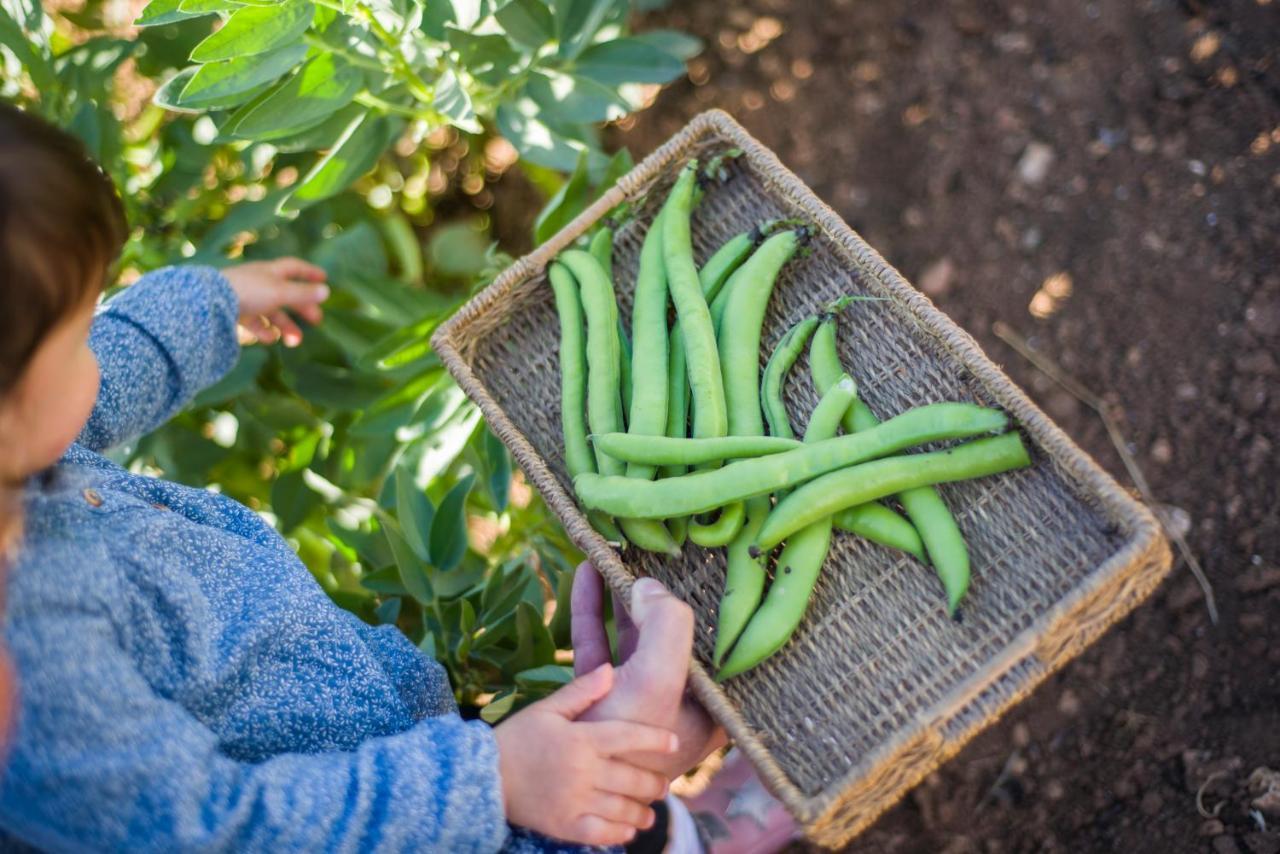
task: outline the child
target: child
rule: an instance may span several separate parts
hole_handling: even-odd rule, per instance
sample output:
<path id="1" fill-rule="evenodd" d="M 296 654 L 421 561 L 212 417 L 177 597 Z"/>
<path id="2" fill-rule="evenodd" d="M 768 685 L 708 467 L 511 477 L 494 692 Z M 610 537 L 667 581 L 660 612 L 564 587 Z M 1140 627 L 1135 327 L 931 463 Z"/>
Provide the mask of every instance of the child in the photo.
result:
<path id="1" fill-rule="evenodd" d="M 17 725 L 0 789 L 0 848 L 24 844 L 44 849 L 304 850 L 408 849 L 454 851 L 555 848 L 549 836 L 585 844 L 622 844 L 654 820 L 649 804 L 664 795 L 667 778 L 627 758 L 677 753 L 678 740 L 670 728 L 627 722 L 634 714 L 620 707 L 609 721 L 578 718 L 611 690 L 614 670 L 606 663 L 494 728 L 458 717 L 444 672 L 391 626 L 370 627 L 332 605 L 283 539 L 250 510 L 224 496 L 130 473 L 97 453 L 158 426 L 235 363 L 237 320 L 258 339 L 296 343 L 301 334 L 284 309 L 317 323 L 326 293 L 323 271 L 294 258 L 229 268 L 173 268 L 150 274 L 94 314 L 100 286 L 126 235 L 122 211 L 109 181 L 70 137 L 7 105 L 0 105 L 0 482 L 6 486 L 1 562 L 10 564 L 6 635 L 19 675 Z"/>

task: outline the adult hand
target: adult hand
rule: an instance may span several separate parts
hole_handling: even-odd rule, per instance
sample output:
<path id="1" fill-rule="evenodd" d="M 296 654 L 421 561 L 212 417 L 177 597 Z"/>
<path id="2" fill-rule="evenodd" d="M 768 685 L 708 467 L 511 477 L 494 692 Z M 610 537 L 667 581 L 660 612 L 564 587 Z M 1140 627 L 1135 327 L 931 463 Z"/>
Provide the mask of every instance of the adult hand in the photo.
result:
<path id="1" fill-rule="evenodd" d="M 270 344 L 282 339 L 286 347 L 294 347 L 301 343 L 303 332 L 284 309 L 291 309 L 311 325 L 319 324 L 324 316 L 319 305 L 329 297 L 329 288 L 325 285 L 326 273 L 322 268 L 297 258 L 286 257 L 263 262 L 251 262 L 226 268 L 222 272 L 239 298 L 240 310 L 239 322 L 242 342 Z"/>
<path id="2" fill-rule="evenodd" d="M 679 736 L 680 750 L 672 755 L 640 754 L 626 757 L 637 764 L 664 774 L 669 779 L 681 775 L 727 741 L 726 736 L 686 688 L 694 625 L 693 611 L 654 579 L 639 579 L 632 587 L 630 612 L 614 599 L 620 660 L 612 690 L 582 715 L 582 720 L 630 720 L 670 729 Z M 600 575 L 590 564 L 581 564 L 576 572 L 571 599 L 575 673 L 582 675 L 609 661 L 610 651 L 603 621 L 604 584 Z"/>

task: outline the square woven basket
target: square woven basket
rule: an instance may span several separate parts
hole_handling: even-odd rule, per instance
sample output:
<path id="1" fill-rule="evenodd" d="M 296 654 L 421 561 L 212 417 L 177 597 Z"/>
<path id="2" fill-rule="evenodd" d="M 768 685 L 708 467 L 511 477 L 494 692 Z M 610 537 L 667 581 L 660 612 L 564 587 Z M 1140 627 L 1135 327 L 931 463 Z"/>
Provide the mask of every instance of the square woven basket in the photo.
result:
<path id="1" fill-rule="evenodd" d="M 638 575 L 655 576 L 693 607 L 697 620 L 691 681 L 696 694 L 816 843 L 834 848 L 848 841 L 930 772 L 1147 596 L 1171 567 L 1170 552 L 1155 519 L 1042 413 L 980 349 L 976 342 L 911 286 L 772 154 L 722 111 L 701 114 L 538 250 L 519 260 L 435 332 L 433 346 L 581 548 L 624 598 Z M 883 418 L 932 401 L 969 401 L 1005 408 L 1027 432 L 1035 464 L 1027 470 L 939 487 L 971 546 L 973 577 L 960 624 L 947 618 L 942 590 L 931 569 L 846 533 L 837 535 L 803 623 L 788 646 L 761 666 L 720 686 L 708 676 L 717 604 L 724 583 L 724 550 L 706 551 L 690 545 L 676 561 L 629 549 L 619 554 L 594 532 L 578 509 L 564 464 L 559 410 L 558 321 L 544 269 L 550 260 L 623 200 L 633 203 L 637 215 L 615 235 L 615 278 L 621 311 L 628 316 L 641 240 L 683 161 L 740 148 L 727 181 L 710 189 L 693 216 L 694 252 L 701 263 L 726 239 L 772 217 L 802 218 L 817 227 L 810 253 L 785 267 L 765 320 L 762 359 L 790 325 L 844 294 L 867 294 L 887 300 L 853 305 L 840 318 L 840 350 L 868 405 Z M 785 395 L 795 423 L 803 424 L 817 399 L 803 358 L 793 371 Z"/>

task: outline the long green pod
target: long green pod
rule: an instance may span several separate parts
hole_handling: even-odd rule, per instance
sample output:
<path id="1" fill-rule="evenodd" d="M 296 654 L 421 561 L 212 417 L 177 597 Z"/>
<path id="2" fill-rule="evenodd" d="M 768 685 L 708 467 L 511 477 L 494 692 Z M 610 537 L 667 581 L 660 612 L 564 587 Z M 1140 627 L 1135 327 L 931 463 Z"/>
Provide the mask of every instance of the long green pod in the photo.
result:
<path id="1" fill-rule="evenodd" d="M 585 407 L 587 366 L 583 311 L 576 283 L 568 270 L 554 262 L 547 271 L 553 290 L 560 326 L 559 362 L 561 374 L 561 420 L 565 446 L 564 454 L 566 467 L 571 477 L 596 470 L 595 458 L 587 440 Z M 597 510 L 587 513 L 591 525 L 611 542 L 621 543 L 624 539 L 611 519 Z"/>
<path id="2" fill-rule="evenodd" d="M 930 560 L 943 585 L 951 611 L 955 612 L 968 589 L 970 578 L 970 561 L 966 543 L 952 514 L 938 492 L 931 487 L 922 487 L 896 496 L 918 532 Z M 836 319 L 834 313 L 826 318 L 815 333 L 810 350 L 810 366 L 815 387 L 822 389 L 844 370 L 838 356 Z M 846 430 L 857 431 L 871 429 L 880 422 L 863 401 L 858 401 L 846 418 Z"/>
<path id="3" fill-rule="evenodd" d="M 770 237 L 734 272 L 713 305 L 722 307 L 719 312 L 713 311 L 713 322 L 717 328 L 719 357 L 722 372 L 729 433 L 740 436 L 761 436 L 765 431 L 760 405 L 759 354 L 764 314 L 781 269 L 799 248 L 801 235 L 798 231 L 788 230 Z M 690 524 L 689 537 L 701 545 L 726 544 L 739 534 L 746 517 L 742 505 L 731 505 L 723 509 L 718 519 L 710 525 Z"/>
<path id="4" fill-rule="evenodd" d="M 653 370 L 652 366 L 669 364 L 669 350 L 667 321 L 669 301 L 662 246 L 664 208 L 650 226 L 642 246 L 636 279 L 632 312 L 632 353 L 635 363 L 645 367 L 634 378 L 627 433 L 639 436 L 664 436 L 668 425 L 668 377 L 665 371 Z M 650 479 L 657 473 L 653 465 L 629 463 L 625 473 L 631 477 Z"/>
<path id="5" fill-rule="evenodd" d="M 1009 421 L 1003 412 L 967 403 L 940 403 L 919 407 L 895 417 L 868 431 L 841 436 L 781 453 L 733 462 L 723 467 L 656 481 L 647 481 L 585 473 L 574 479 L 575 490 L 585 508 L 602 510 L 618 517 L 662 518 L 706 512 L 730 503 L 790 487 L 836 470 L 929 442 L 969 437 L 1003 430 Z"/>
<path id="6" fill-rule="evenodd" d="M 620 390 L 624 414 L 629 413 L 632 390 L 632 366 L 631 343 L 624 323 L 619 316 L 618 323 L 618 330 L 620 346 Z M 598 261 L 606 276 L 612 280 L 613 229 L 608 225 L 602 225 L 592 236 L 589 242 L 587 251 Z"/>
<path id="7" fill-rule="evenodd" d="M 606 453 L 625 462 L 665 466 L 687 466 L 764 456 L 796 449 L 802 445 L 798 440 L 766 436 L 731 436 L 712 438 L 641 437 L 628 433 L 612 433 L 598 436 L 592 435 L 587 439 Z"/>
<path id="8" fill-rule="evenodd" d="M 834 518 L 835 528 L 855 534 L 876 543 L 908 553 L 925 565 L 929 563 L 922 541 L 914 525 L 894 510 L 879 503 L 873 502 L 856 506 L 837 514 Z"/>
<path id="9" fill-rule="evenodd" d="M 668 406 L 667 437 L 683 439 L 687 434 L 689 399 L 689 385 L 683 341 L 677 317 L 669 341 Z M 712 300 L 728 278 L 750 254 L 762 238 L 759 228 L 731 238 L 717 250 L 699 271 L 699 282 L 705 299 Z M 667 525 L 675 542 L 682 545 L 687 536 L 690 520 L 686 517 L 675 517 L 667 520 Z M 667 464 L 661 470 L 661 477 L 672 477 L 684 474 L 687 470 L 687 464 Z M 709 533 L 703 529 L 700 535 Z"/>
<path id="10" fill-rule="evenodd" d="M 663 218 L 663 253 L 670 291 L 680 323 L 691 392 L 694 436 L 721 436 L 727 434 L 727 416 L 719 358 L 708 306 L 702 291 L 693 257 L 690 227 L 690 210 L 696 174 L 696 163 L 692 162 L 682 170 L 668 199 Z"/>
<path id="11" fill-rule="evenodd" d="M 919 454 L 906 454 L 854 465 L 818 477 L 795 490 L 775 507 L 757 539 L 756 546 L 762 551 L 771 549 L 792 534 L 819 519 L 865 502 L 922 486 L 978 478 L 1029 466 L 1031 459 L 1019 433 L 1011 432 L 1003 435 L 975 440 L 944 450 Z M 878 428 L 873 429 L 847 438 L 868 435 Z"/>
<path id="12" fill-rule="evenodd" d="M 725 588 L 718 607 L 716 637 L 713 660 L 718 665 L 748 622 L 762 598 L 766 577 L 765 563 L 768 556 L 752 555 L 753 544 L 771 510 L 771 503 L 767 494 L 745 500 L 745 519 L 743 527 L 727 548 Z"/>
<path id="13" fill-rule="evenodd" d="M 770 435 L 791 440 L 795 436 L 782 395 L 786 378 L 795 362 L 803 351 L 819 321 L 815 315 L 803 319 L 790 328 L 776 346 L 767 363 L 761 379 L 761 400 Z"/>
<path id="14" fill-rule="evenodd" d="M 716 677 L 721 681 L 752 668 L 783 646 L 800 623 L 830 546 L 833 519 L 829 516 L 815 521 L 789 538 L 778 559 L 774 582 L 763 604 L 753 614 Z M 835 436 L 845 413 L 856 398 L 856 385 L 846 374 L 825 393 L 812 414 L 805 435 L 805 443 L 819 442 Z"/>
<path id="15" fill-rule="evenodd" d="M 565 250 L 558 258 L 578 282 L 587 328 L 586 352 L 587 370 L 587 417 L 591 431 L 596 433 L 621 432 L 623 428 L 619 370 L 621 350 L 618 333 L 618 312 L 612 284 L 595 257 L 583 250 Z M 620 462 L 596 449 L 597 470 L 602 474 L 621 475 L 626 467 Z"/>

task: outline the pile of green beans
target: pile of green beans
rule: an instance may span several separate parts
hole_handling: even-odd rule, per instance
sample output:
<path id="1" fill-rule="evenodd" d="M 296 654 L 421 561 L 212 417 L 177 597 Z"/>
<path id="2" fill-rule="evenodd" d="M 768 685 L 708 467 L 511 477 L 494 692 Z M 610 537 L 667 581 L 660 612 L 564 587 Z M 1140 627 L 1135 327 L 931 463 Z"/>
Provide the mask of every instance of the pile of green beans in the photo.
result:
<path id="1" fill-rule="evenodd" d="M 761 371 L 761 343 L 772 294 L 793 259 L 804 254 L 810 229 L 795 221 L 771 221 L 729 239 L 698 268 L 694 255 L 694 211 L 709 182 L 733 179 L 722 158 L 701 174 L 695 161 L 683 167 L 642 240 L 629 330 L 619 317 L 614 285 L 612 224 L 591 236 L 588 250 L 566 249 L 548 269 L 560 323 L 561 412 L 565 464 L 589 521 L 607 540 L 673 557 L 692 544 L 726 550 L 725 584 L 719 608 L 714 659 L 721 680 L 747 672 L 783 648 L 800 625 L 835 537 L 854 534 L 934 567 L 953 617 L 970 586 L 969 555 L 961 532 L 935 484 L 994 475 L 1031 465 L 1028 449 L 1003 412 L 968 403 L 938 402 L 911 409 L 881 421 L 859 397 L 857 384 L 838 354 L 837 314 L 859 297 L 846 297 L 785 330 Z M 784 396 L 789 374 L 807 348 L 811 381 L 820 398 L 799 441 Z M 938 451 L 908 453 L 920 445 L 963 439 Z"/>

